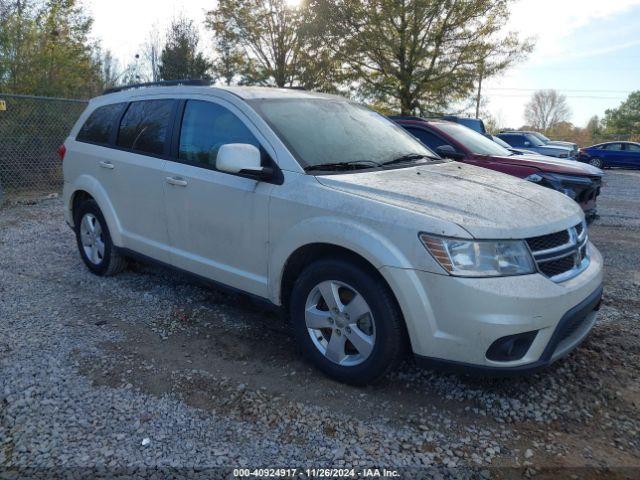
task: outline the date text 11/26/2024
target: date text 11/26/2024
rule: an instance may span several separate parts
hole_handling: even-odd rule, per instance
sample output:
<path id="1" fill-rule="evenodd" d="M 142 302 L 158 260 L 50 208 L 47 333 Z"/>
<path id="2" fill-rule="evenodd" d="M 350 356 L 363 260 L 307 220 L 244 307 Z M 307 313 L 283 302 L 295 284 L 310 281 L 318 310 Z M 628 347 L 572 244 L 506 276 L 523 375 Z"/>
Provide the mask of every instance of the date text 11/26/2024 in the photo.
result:
<path id="1" fill-rule="evenodd" d="M 345 468 L 341 469 L 331 468 L 308 468 L 304 469 L 292 468 L 252 469 L 233 469 L 233 476 L 236 478 L 250 477 L 259 478 L 357 478 L 395 478 L 400 477 L 400 473 L 396 470 L 381 469 L 375 468 L 353 469 Z"/>

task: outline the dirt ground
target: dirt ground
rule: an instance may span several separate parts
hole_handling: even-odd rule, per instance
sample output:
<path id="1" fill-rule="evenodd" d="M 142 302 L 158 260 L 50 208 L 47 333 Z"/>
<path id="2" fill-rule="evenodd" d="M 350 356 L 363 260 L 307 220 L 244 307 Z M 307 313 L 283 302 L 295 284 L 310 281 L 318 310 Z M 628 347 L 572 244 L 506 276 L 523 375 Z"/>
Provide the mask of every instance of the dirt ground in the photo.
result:
<path id="1" fill-rule="evenodd" d="M 0 270 L 14 287 L 37 281 L 46 284 L 46 293 L 65 302 L 53 301 L 59 334 L 75 342 L 64 355 L 77 375 L 89 381 L 92 389 L 124 390 L 155 399 L 171 398 L 188 411 L 276 428 L 288 411 L 295 425 L 270 439 L 274 452 L 292 443 L 300 446 L 292 465 L 362 464 L 403 467 L 430 465 L 413 459 L 430 459 L 432 465 L 486 469 L 492 477 L 538 476 L 640 478 L 640 183 L 640 171 L 608 170 L 599 209 L 601 217 L 590 229 L 591 239 L 604 255 L 606 267 L 605 300 L 600 319 L 587 341 L 567 358 L 535 376 L 501 379 L 474 378 L 417 368 L 410 359 L 385 382 L 366 388 L 349 387 L 327 379 L 300 358 L 285 321 L 242 296 L 224 293 L 194 284 L 189 278 L 137 262 L 116 279 L 101 280 L 86 274 L 74 249 L 72 232 L 64 227 L 59 199 L 14 202 L 0 209 Z M 22 458 L 17 454 L 22 422 L 29 422 L 29 415 L 21 410 L 4 423 L 13 443 L 5 451 L 5 467 L 30 466 L 30 446 Z M 29 299 L 12 303 L 15 290 L 0 286 L 0 306 L 17 319 L 15 329 L 21 328 L 19 309 L 29 308 Z M 40 246 L 30 245 L 29 227 L 41 235 L 58 238 L 52 251 L 53 259 L 37 262 Z M 248 465 L 267 467 L 276 457 L 256 452 L 256 457 L 247 456 Z M 0 360 L 6 374 L 14 349 L 0 340 Z M 83 345 L 84 332 L 96 330 L 106 334 Z M 143 423 L 160 415 L 151 407 L 147 413 L 136 413 Z M 117 465 L 135 464 L 128 452 L 117 457 Z M 7 381 L 5 398 L 16 402 L 16 394 Z M 316 437 L 309 437 L 308 429 L 320 429 Z M 307 412 L 313 412 L 314 421 L 306 423 Z M 226 466 L 234 466 L 237 459 L 230 458 Z M 326 456 L 320 444 L 331 450 Z M 66 437 L 52 443 L 71 441 Z"/>

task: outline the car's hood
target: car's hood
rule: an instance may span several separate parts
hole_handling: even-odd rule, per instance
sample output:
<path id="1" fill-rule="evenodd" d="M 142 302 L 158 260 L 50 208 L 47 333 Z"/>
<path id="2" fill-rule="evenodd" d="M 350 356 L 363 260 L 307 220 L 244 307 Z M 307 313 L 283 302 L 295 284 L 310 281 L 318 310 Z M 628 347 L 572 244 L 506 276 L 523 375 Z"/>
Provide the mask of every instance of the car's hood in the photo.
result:
<path id="1" fill-rule="evenodd" d="M 454 162 L 380 171 L 318 176 L 317 180 L 325 186 L 379 202 L 414 211 L 441 220 L 453 222 L 468 231 L 473 237 L 489 239 L 526 238 L 559 231 L 579 223 L 583 217 L 581 208 L 567 197 L 553 190 L 538 186 L 526 181 L 490 170 Z"/>
<path id="2" fill-rule="evenodd" d="M 574 142 L 558 141 L 551 141 L 546 145 L 551 146 L 560 146 L 569 148 L 573 150 L 577 148 L 577 144 L 573 143 Z"/>
<path id="3" fill-rule="evenodd" d="M 525 154 L 523 155 L 515 155 L 507 157 L 490 157 L 505 164 L 534 167 L 544 172 L 583 176 L 604 176 L 603 171 L 590 165 L 573 160 L 563 159 L 542 155 L 534 155 Z"/>

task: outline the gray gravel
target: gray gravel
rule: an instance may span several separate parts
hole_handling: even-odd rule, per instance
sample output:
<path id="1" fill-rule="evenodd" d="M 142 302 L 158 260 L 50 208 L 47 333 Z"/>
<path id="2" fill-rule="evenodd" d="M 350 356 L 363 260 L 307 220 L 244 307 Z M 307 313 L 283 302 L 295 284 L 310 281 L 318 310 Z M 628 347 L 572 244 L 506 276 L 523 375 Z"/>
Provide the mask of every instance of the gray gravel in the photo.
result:
<path id="1" fill-rule="evenodd" d="M 602 217 L 590 232 L 607 263 L 606 300 L 599 323 L 580 349 L 545 372 L 530 377 L 509 379 L 476 379 L 417 369 L 410 361 L 381 385 L 362 389 L 343 386 L 321 376 L 299 358 L 286 326 L 273 314 L 260 309 L 242 296 L 229 295 L 197 285 L 184 277 L 138 263 L 116 278 L 100 279 L 88 273 L 78 256 L 71 230 L 63 223 L 60 199 L 8 203 L 0 211 L 0 473 L 34 467 L 46 475 L 51 468 L 100 467 L 151 476 L 150 467 L 162 467 L 192 478 L 197 470 L 219 467 L 433 467 L 429 474 L 470 476 L 492 466 L 518 467 L 528 475 L 543 467 L 640 467 L 640 382 L 638 324 L 640 317 L 640 172 L 609 171 L 600 209 Z"/>

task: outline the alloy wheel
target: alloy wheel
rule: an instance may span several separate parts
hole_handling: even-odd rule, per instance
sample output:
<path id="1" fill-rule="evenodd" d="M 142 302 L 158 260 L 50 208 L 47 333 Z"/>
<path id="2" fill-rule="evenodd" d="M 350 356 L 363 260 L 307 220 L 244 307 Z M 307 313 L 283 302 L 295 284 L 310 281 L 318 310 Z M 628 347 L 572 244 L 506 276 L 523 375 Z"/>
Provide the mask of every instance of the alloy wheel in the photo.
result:
<path id="1" fill-rule="evenodd" d="M 87 259 L 94 265 L 100 265 L 104 259 L 105 253 L 105 244 L 102 227 L 99 221 L 95 215 L 91 213 L 87 213 L 81 218 L 80 229 L 80 236 L 83 250 Z"/>
<path id="2" fill-rule="evenodd" d="M 590 164 L 591 165 L 598 168 L 602 168 L 603 164 L 602 160 L 598 158 L 594 158 L 589 162 Z"/>
<path id="3" fill-rule="evenodd" d="M 366 361 L 374 350 L 376 336 L 375 323 L 371 309 L 362 295 L 352 287 L 340 281 L 324 281 L 313 288 L 307 298 L 305 310 L 305 321 L 308 332 L 316 348 L 330 361 L 341 366 L 356 366 Z"/>

